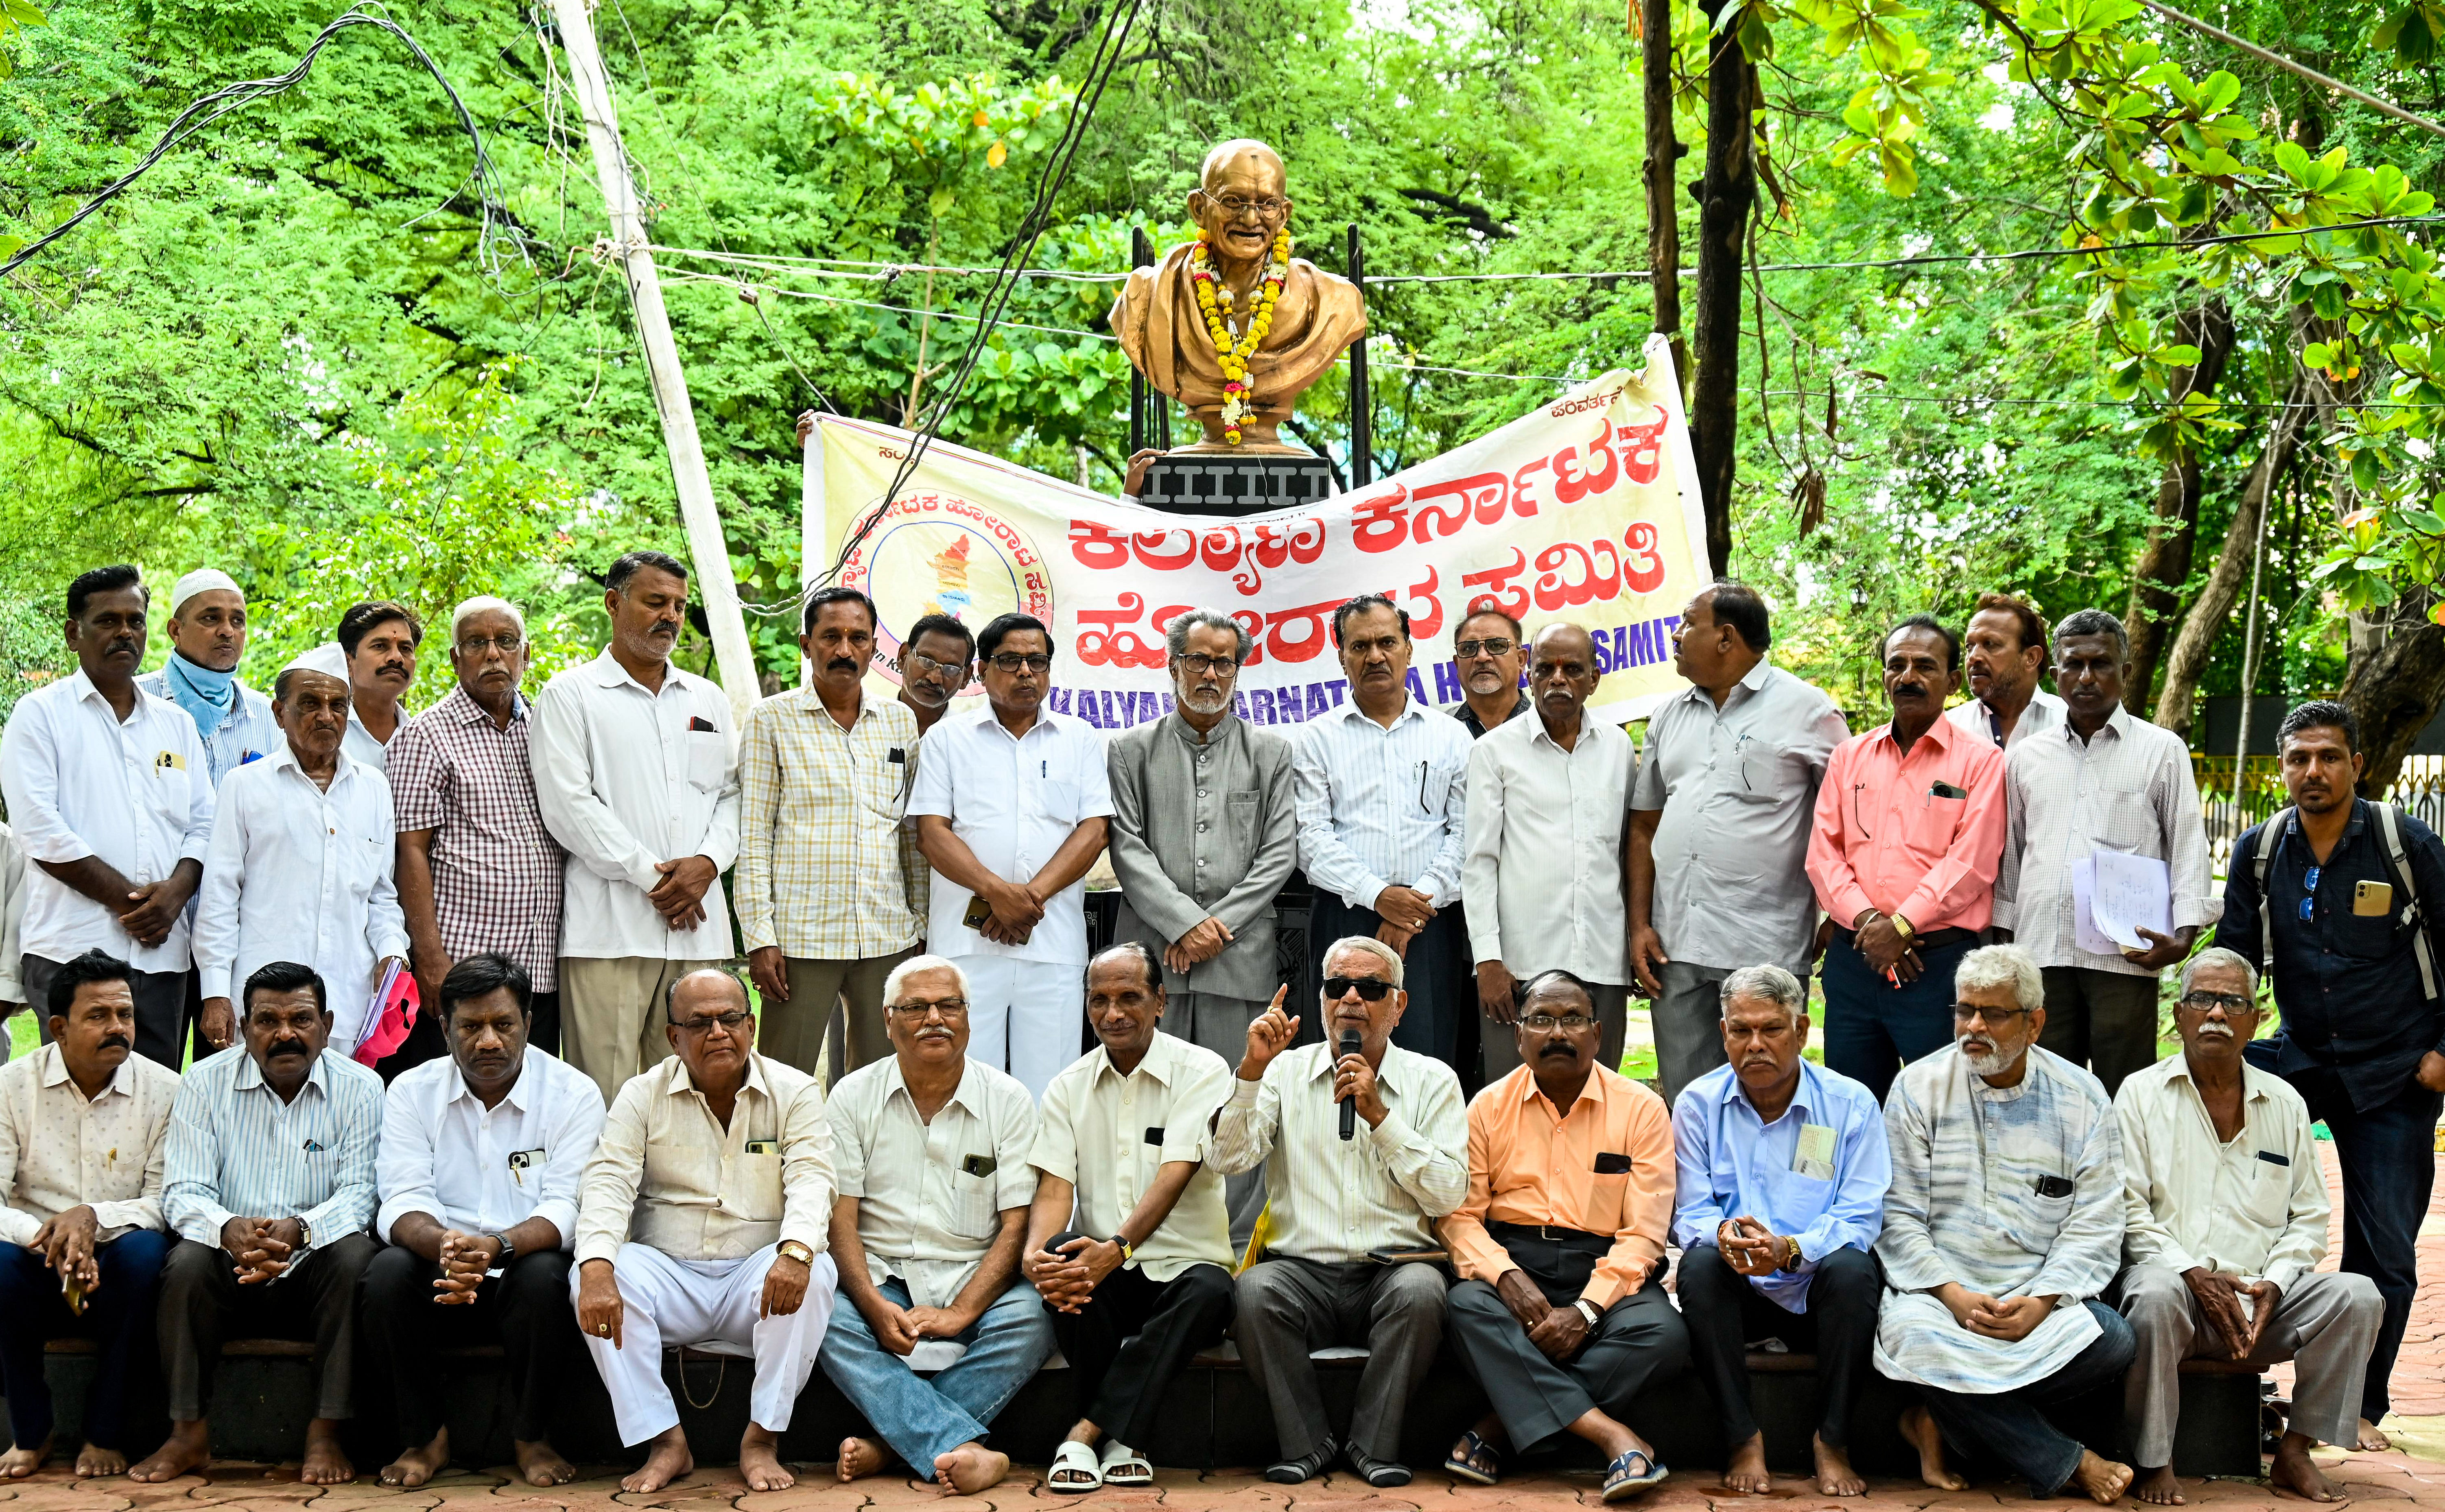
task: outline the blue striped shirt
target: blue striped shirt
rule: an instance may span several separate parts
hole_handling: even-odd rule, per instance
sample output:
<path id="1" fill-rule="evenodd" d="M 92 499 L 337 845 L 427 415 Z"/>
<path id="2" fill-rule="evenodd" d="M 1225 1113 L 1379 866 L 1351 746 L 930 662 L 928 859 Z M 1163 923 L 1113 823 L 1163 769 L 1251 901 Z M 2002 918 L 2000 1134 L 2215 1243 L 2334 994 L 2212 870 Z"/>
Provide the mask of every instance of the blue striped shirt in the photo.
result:
<path id="1" fill-rule="evenodd" d="M 374 1071 L 327 1050 L 319 1055 L 294 1100 L 285 1104 L 265 1081 L 256 1063 L 242 1043 L 192 1065 L 181 1082 L 171 1118 L 165 1165 L 164 1211 L 169 1226 L 183 1238 L 217 1247 L 224 1225 L 233 1217 L 302 1218 L 310 1228 L 313 1249 L 366 1228 L 377 1204 L 376 1163 L 385 1090 Z"/>
<path id="2" fill-rule="evenodd" d="M 1465 787 L 1473 741 L 1462 723 L 1428 708 L 1412 697 L 1388 730 L 1358 711 L 1355 703 L 1342 704 L 1300 727 L 1294 740 L 1294 771 L 1299 861 L 1315 888 L 1338 895 L 1351 906 L 1372 909 L 1387 886 L 1410 887 L 1440 909 L 1459 901 L 1465 847 Z"/>

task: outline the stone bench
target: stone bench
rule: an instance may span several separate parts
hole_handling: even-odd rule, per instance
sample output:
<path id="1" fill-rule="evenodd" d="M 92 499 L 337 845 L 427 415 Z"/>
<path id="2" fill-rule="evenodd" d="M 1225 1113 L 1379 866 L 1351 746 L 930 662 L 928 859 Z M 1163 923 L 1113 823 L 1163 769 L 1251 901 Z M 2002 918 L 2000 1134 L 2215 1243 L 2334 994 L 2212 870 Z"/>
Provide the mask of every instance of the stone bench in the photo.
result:
<path id="1" fill-rule="evenodd" d="M 210 1410 L 219 1458 L 295 1462 L 312 1409 L 309 1344 L 244 1338 L 226 1344 Z M 1263 1465 L 1276 1455 L 1270 1410 L 1229 1344 L 1198 1357 L 1167 1391 L 1163 1441 L 1139 1447 L 1164 1466 L 1197 1468 Z M 2174 1465 L 2183 1475 L 2260 1475 L 2260 1377 L 2233 1362 L 2195 1360 L 2185 1363 Z M 701 1463 L 728 1464 L 746 1422 L 751 1373 L 743 1360 L 692 1350 L 666 1350 L 663 1370 Z M 513 1398 L 497 1347 L 442 1351 L 448 1422 L 457 1457 L 473 1465 L 510 1463 Z M 1755 1414 L 1765 1436 L 1769 1463 L 1779 1473 L 1806 1473 L 1818 1405 L 1813 1355 L 1759 1352 L 1749 1356 Z M 1629 1419 L 1671 1466 L 1719 1467 L 1724 1456 L 1711 1402 L 1689 1376 L 1653 1387 L 1634 1403 Z M 1451 1442 L 1487 1408 L 1475 1380 L 1447 1353 L 1420 1388 L 1407 1413 L 1403 1454 L 1415 1468 L 1438 1467 Z M 994 1444 L 1020 1463 L 1043 1465 L 1077 1414 L 1068 1371 L 1044 1370 L 1014 1398 L 995 1426 Z M 595 1373 L 573 1350 L 568 1389 L 556 1405 L 554 1445 L 581 1464 L 619 1464 L 633 1458 L 618 1441 L 607 1394 Z M 1854 1412 L 1853 1461 L 1865 1474 L 1912 1475 L 1917 1467 L 1895 1425 L 1913 1396 L 1906 1387 L 1872 1375 Z M 783 1449 L 789 1460 L 830 1462 L 842 1437 L 867 1431 L 863 1418 L 819 1369 L 802 1395 Z M 95 1365 L 90 1342 L 72 1338 L 48 1345 L 47 1362 L 64 1445 L 74 1445 Z M 361 1472 L 377 1468 L 396 1452 L 386 1384 L 366 1376 L 346 1444 Z M 1364 1350 L 1317 1351 L 1326 1406 L 1338 1431 L 1348 1425 Z M 2119 1394 L 2113 1391 L 2074 1405 L 2062 1426 L 2104 1453 L 2117 1440 Z M 130 1412 L 155 1438 L 166 1431 L 159 1385 L 148 1376 Z M 1594 1449 L 1575 1439 L 1550 1462 L 1564 1467 L 1601 1468 Z"/>

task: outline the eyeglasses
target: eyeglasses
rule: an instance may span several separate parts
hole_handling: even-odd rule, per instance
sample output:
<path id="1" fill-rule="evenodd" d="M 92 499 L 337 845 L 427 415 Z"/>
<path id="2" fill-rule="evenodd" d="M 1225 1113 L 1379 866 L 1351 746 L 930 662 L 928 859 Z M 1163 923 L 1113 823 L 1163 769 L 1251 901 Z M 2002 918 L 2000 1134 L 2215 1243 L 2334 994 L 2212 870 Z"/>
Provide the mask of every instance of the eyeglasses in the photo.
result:
<path id="1" fill-rule="evenodd" d="M 525 644 L 523 635 L 507 634 L 494 638 L 471 638 L 459 641 L 456 647 L 461 656 L 469 658 L 480 657 L 489 649 L 496 649 L 506 656 L 516 654 Z"/>
<path id="2" fill-rule="evenodd" d="M 2184 996 L 2180 1000 L 2180 1005 L 2202 1013 L 2212 1007 L 2221 1007 L 2229 1015 L 2255 1011 L 2254 999 L 2241 995 L 2194 991 Z"/>
<path id="3" fill-rule="evenodd" d="M 1955 1002 L 1951 1007 L 1951 1016 L 1954 1022 L 1965 1023 L 1974 1018 L 1982 1018 L 1991 1025 L 1999 1025 L 2017 1016 L 2027 1016 L 2036 1010 L 2024 1007 L 1997 1008 Z"/>
<path id="4" fill-rule="evenodd" d="M 946 1020 L 966 1016 L 969 1005 L 965 999 L 951 999 L 932 1002 L 898 1003 L 889 1005 L 892 1012 L 912 1022 L 920 1022 L 938 1012 Z"/>
<path id="5" fill-rule="evenodd" d="M 1507 638 L 1495 637 L 1479 640 L 1459 641 L 1454 647 L 1457 658 L 1465 661 L 1482 655 L 1497 657 L 1508 654 L 1516 648 L 1519 643 Z"/>
<path id="6" fill-rule="evenodd" d="M 703 1035 L 719 1024 L 725 1032 L 736 1032 L 753 1016 L 749 1010 L 738 1010 L 716 1016 L 709 1016 L 682 1021 L 675 1021 L 674 1026 L 685 1034 Z"/>
<path id="7" fill-rule="evenodd" d="M 1376 979 L 1353 979 L 1336 976 L 1323 979 L 1323 995 L 1326 999 L 1338 999 L 1354 989 L 1363 1000 L 1371 1002 L 1382 999 L 1393 988 L 1390 982 Z"/>
<path id="8" fill-rule="evenodd" d="M 1269 218 L 1281 214 L 1288 208 L 1289 201 L 1279 197 L 1268 196 L 1252 199 L 1237 196 L 1224 195 L 1213 196 L 1228 215 L 1237 217 L 1253 210 L 1261 216 Z"/>
<path id="9" fill-rule="evenodd" d="M 963 678 L 966 671 L 966 663 L 945 663 L 938 661 L 912 649 L 905 653 L 911 673 L 922 675 L 930 673 L 943 675 L 957 674 Z"/>
<path id="10" fill-rule="evenodd" d="M 1558 1016 L 1542 1013 L 1522 1016 L 1520 1022 L 1532 1031 L 1540 1033 L 1552 1031 L 1558 1027 L 1566 1032 L 1579 1032 L 1589 1029 L 1597 1021 L 1589 1016 L 1578 1014 Z"/>
<path id="11" fill-rule="evenodd" d="M 1007 674 L 1017 674 L 1023 669 L 1041 675 L 1048 673 L 1053 663 L 1053 658 L 1048 654 L 1020 655 L 1013 653 L 998 653 L 989 659 L 994 667 Z"/>
<path id="12" fill-rule="evenodd" d="M 1210 672 L 1219 676 L 1230 676 L 1235 674 L 1240 664 L 1236 658 L 1189 653 L 1183 653 L 1175 659 L 1178 666 L 1193 675 L 1202 675 Z"/>

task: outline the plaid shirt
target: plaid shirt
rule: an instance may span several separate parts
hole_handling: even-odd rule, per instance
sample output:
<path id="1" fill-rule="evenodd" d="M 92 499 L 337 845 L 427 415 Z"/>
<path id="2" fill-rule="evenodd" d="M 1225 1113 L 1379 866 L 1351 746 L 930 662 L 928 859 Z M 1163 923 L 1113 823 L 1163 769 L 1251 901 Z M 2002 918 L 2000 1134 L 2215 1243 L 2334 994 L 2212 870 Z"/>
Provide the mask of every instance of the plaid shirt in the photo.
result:
<path id="1" fill-rule="evenodd" d="M 810 687 L 776 694 L 752 707 L 742 727 L 740 835 L 735 894 L 745 948 L 779 947 L 790 959 L 854 961 L 891 954 L 914 944 L 922 926 L 907 901 L 901 822 L 911 788 L 919 737 L 913 714 L 899 703 L 864 697 L 853 729 L 843 730 Z"/>
<path id="2" fill-rule="evenodd" d="M 563 851 L 542 823 L 530 763 L 530 705 L 523 697 L 504 730 L 461 688 L 401 727 L 387 749 L 387 775 L 393 791 L 400 831 L 434 830 L 431 858 L 438 925 L 443 947 L 455 961 L 486 949 L 505 953 L 530 974 L 534 992 L 556 992 L 558 946 L 563 907 Z"/>

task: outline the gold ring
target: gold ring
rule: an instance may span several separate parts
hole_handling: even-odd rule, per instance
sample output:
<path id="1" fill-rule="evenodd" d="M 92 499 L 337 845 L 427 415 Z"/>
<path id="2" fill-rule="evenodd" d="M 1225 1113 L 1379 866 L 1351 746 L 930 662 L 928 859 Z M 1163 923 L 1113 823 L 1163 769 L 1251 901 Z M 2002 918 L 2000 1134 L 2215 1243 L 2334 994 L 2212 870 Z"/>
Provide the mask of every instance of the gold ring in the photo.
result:
<path id="1" fill-rule="evenodd" d="M 597 1324 L 597 1335 L 608 1337 L 611 1333 L 611 1328 L 608 1323 Z"/>

